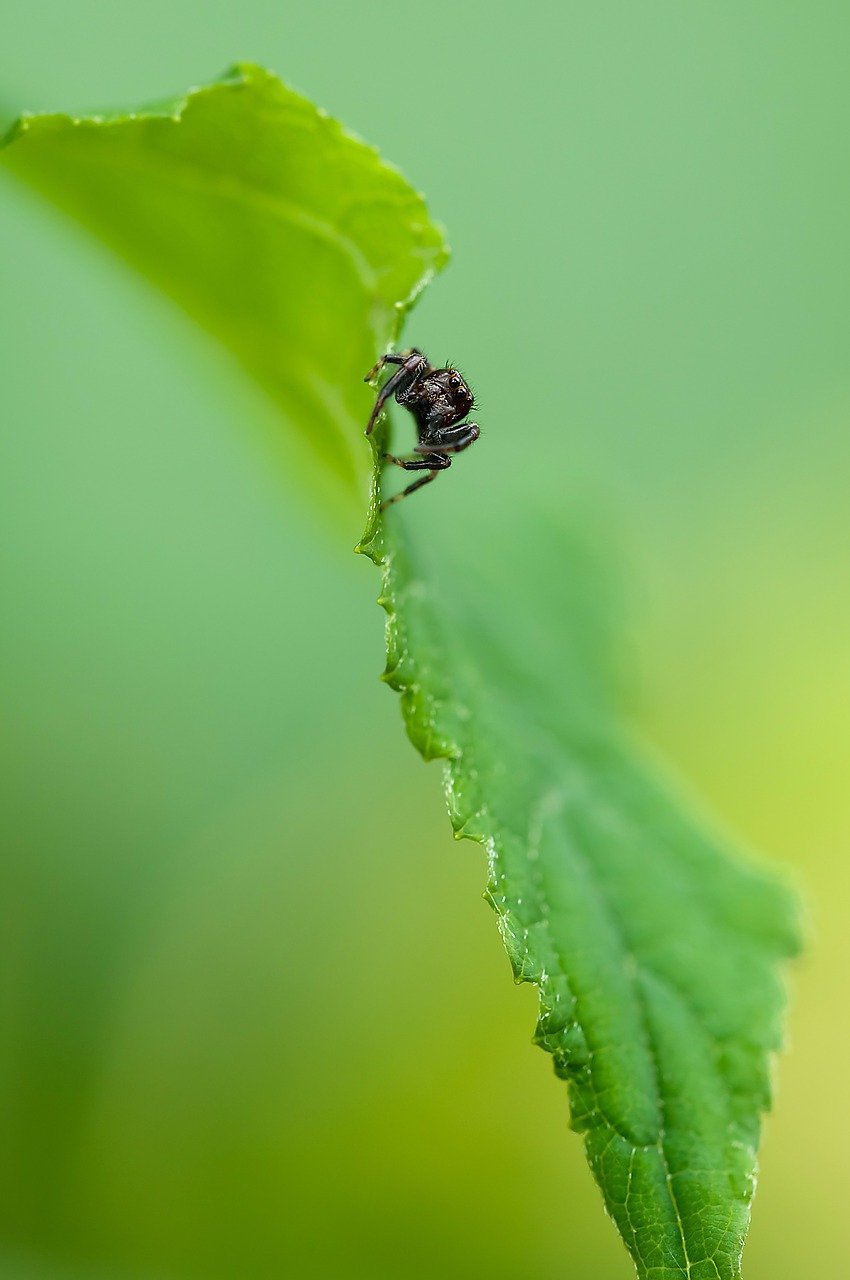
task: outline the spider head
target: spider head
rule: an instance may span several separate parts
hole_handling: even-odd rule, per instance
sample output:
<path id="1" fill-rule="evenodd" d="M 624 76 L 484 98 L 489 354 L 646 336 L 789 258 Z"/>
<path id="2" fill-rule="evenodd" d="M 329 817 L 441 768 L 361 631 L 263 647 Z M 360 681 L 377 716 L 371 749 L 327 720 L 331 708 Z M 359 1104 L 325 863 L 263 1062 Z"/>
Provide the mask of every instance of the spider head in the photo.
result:
<path id="1" fill-rule="evenodd" d="M 437 370 L 432 376 L 439 384 L 445 398 L 455 410 L 458 417 L 462 417 L 474 407 L 474 395 L 459 372 L 450 366 L 443 369 Z"/>

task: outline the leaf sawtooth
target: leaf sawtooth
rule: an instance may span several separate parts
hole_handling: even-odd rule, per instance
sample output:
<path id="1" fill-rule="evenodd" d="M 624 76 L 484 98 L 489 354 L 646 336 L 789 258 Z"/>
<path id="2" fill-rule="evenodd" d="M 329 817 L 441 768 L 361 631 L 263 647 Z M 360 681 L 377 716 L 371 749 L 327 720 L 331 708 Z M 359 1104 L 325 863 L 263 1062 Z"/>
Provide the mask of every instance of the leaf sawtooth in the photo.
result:
<path id="1" fill-rule="evenodd" d="M 568 1083 L 573 1127 L 583 1134 L 589 1164 L 642 1279 L 737 1280 L 755 1188 L 760 1114 L 770 1103 L 770 1058 L 780 1046 L 784 998 L 778 963 L 798 949 L 797 909 L 793 896 L 772 874 L 713 835 L 644 751 L 617 723 L 583 670 L 581 647 L 544 631 L 536 653 L 530 631 L 512 645 L 505 638 L 513 593 L 504 582 L 504 599 L 489 588 L 478 600 L 466 574 L 453 583 L 444 562 L 436 573 L 394 512 L 382 525 L 373 519 L 362 548 L 383 571 L 381 602 L 388 614 L 388 683 L 400 693 L 408 735 L 426 759 L 443 758 L 447 801 L 455 833 L 485 845 L 489 863 L 488 891 L 517 981 L 535 983 L 541 1000 L 535 1041 L 553 1056 L 556 1072 Z M 562 653 L 559 671 L 551 666 L 554 651 Z"/>

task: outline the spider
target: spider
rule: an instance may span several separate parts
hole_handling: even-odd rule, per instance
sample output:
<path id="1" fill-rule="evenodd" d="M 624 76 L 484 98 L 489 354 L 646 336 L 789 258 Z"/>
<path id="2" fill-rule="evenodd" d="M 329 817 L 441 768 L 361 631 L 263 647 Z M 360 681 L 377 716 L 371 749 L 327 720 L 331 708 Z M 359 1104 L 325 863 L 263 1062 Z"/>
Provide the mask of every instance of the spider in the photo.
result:
<path id="1" fill-rule="evenodd" d="M 386 364 L 399 366 L 379 391 L 365 432 L 370 435 L 386 401 L 392 396 L 413 415 L 417 425 L 418 441 L 410 457 L 400 458 L 388 453 L 383 455 L 386 459 L 407 471 L 427 471 L 425 475 L 382 504 L 381 511 L 434 480 L 439 472 L 451 467 L 452 455 L 465 449 L 479 438 L 480 430 L 476 423 L 460 421 L 473 409 L 474 396 L 460 374 L 452 367 L 434 368 L 420 350 L 413 348 L 401 354 L 384 354 L 363 381 L 370 382 Z"/>

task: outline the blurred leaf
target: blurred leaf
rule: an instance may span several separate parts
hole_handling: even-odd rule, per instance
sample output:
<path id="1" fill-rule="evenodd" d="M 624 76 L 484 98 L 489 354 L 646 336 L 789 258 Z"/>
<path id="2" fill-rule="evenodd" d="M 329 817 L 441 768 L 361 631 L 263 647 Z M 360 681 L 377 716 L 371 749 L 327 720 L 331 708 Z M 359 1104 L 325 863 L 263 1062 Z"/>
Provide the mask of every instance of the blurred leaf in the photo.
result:
<path id="1" fill-rule="evenodd" d="M 369 402 L 361 377 L 396 326 L 401 306 L 447 259 L 442 232 L 429 220 L 422 198 L 372 149 L 265 70 L 241 63 L 217 82 L 151 108 L 81 119 L 59 114 L 22 116 L 6 135 L 3 163 L 90 229 L 163 290 L 236 355 L 241 364 L 272 395 L 320 463 L 354 502 L 368 475 L 368 451 L 362 445 L 362 421 Z"/>
<path id="2" fill-rule="evenodd" d="M 569 567 L 553 535 L 521 540 L 515 522 L 506 534 L 497 582 L 433 571 L 405 534 L 403 509 L 382 523 L 379 510 L 381 432 L 376 432 L 370 526 L 362 547 L 384 571 L 383 603 L 389 614 L 387 681 L 400 692 L 409 736 L 426 759 L 445 759 L 447 796 L 455 833 L 484 843 L 490 859 L 489 892 L 517 980 L 536 983 L 541 1001 L 537 1038 L 569 1085 L 574 1127 L 584 1133 L 590 1165 L 642 1278 L 731 1280 L 738 1275 L 753 1188 L 760 1112 L 769 1102 L 769 1054 L 779 1046 L 782 997 L 776 962 L 797 947 L 794 901 L 768 874 L 738 858 L 688 814 L 688 807 L 617 726 L 597 669 L 594 612 L 563 578 Z M 40 116 L 20 121 L 8 138 L 12 167 L 105 238 L 210 329 L 272 393 L 344 483 L 355 477 L 364 410 L 362 371 L 396 334 L 398 318 L 447 253 L 418 196 L 370 150 L 263 71 L 242 66 L 222 81 L 163 109 L 98 121 Z M 510 568 L 521 542 L 520 579 Z"/>

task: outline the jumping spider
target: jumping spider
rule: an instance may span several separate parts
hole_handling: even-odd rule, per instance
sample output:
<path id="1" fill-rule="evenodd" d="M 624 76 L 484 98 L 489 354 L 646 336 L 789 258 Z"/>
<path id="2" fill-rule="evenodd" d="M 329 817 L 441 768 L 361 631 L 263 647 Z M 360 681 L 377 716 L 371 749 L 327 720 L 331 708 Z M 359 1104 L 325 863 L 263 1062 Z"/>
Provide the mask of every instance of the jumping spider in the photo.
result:
<path id="1" fill-rule="evenodd" d="M 439 472 L 450 467 L 453 455 L 465 449 L 480 436 L 478 424 L 460 421 L 474 408 L 474 396 L 460 374 L 453 367 L 434 368 L 420 350 L 412 348 L 402 354 L 386 354 L 379 359 L 364 381 L 371 382 L 386 364 L 400 366 L 379 391 L 366 430 L 367 436 L 371 433 L 386 401 L 392 396 L 413 415 L 417 425 L 418 441 L 411 457 L 400 458 L 388 453 L 383 457 L 407 471 L 424 471 L 428 473 L 382 504 L 381 510 L 434 480 Z"/>

